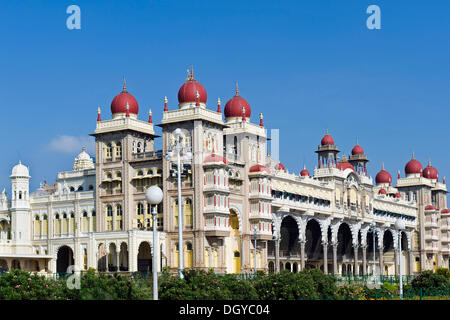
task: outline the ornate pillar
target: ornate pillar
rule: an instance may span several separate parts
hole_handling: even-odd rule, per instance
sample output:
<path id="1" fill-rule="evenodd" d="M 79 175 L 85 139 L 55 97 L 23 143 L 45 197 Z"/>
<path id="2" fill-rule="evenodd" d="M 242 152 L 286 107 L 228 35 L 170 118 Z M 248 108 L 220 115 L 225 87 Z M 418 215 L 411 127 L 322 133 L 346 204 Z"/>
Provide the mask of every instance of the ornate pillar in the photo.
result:
<path id="1" fill-rule="evenodd" d="M 322 242 L 323 250 L 323 270 L 324 274 L 328 274 L 328 271 L 327 250 L 328 243 L 326 242 Z"/>
<path id="2" fill-rule="evenodd" d="M 304 270 L 305 268 L 305 242 L 304 240 L 300 240 L 300 249 L 301 265 L 301 269 L 299 270 Z"/>
<path id="3" fill-rule="evenodd" d="M 408 250 L 409 258 L 409 275 L 413 275 L 415 271 L 415 267 L 414 258 L 412 251 L 413 250 Z"/>
<path id="4" fill-rule="evenodd" d="M 275 240 L 275 272 L 278 273 L 280 272 L 280 265 L 279 248 L 279 243 L 280 241 L 278 237 Z"/>
<path id="5" fill-rule="evenodd" d="M 333 252 L 333 272 L 336 276 L 338 274 L 338 270 L 337 257 L 337 250 L 338 244 L 339 243 L 335 242 L 333 244 L 332 242 Z"/>
<path id="6" fill-rule="evenodd" d="M 384 269 L 383 252 L 383 247 L 380 247 L 379 250 L 379 276 L 384 275 Z"/>
<path id="7" fill-rule="evenodd" d="M 363 270 L 362 274 L 367 274 L 367 247 L 368 246 L 364 245 L 362 247 L 362 266 Z"/>
<path id="8" fill-rule="evenodd" d="M 116 270 L 117 272 L 120 271 L 120 247 L 118 248 L 116 247 L 115 255 L 116 259 L 116 268 L 117 268 Z"/>
<path id="9" fill-rule="evenodd" d="M 354 275 L 358 275 L 358 268 L 359 270 L 358 262 L 358 249 L 359 245 L 358 244 L 354 244 L 353 246 L 354 250 L 354 262 L 353 273 Z"/>

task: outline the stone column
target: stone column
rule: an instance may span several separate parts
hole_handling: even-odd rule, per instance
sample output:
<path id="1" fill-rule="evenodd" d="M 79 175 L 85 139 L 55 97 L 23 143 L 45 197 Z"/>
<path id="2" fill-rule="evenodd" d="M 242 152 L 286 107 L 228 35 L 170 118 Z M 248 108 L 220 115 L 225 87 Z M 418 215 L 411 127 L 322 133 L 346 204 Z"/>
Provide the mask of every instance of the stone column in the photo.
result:
<path id="1" fill-rule="evenodd" d="M 327 253 L 327 249 L 328 243 L 326 242 L 322 242 L 323 250 L 323 270 L 324 274 L 328 274 L 328 268 Z"/>
<path id="2" fill-rule="evenodd" d="M 301 264 L 301 270 L 304 270 L 305 268 L 305 241 L 300 241 L 300 248 Z"/>
<path id="3" fill-rule="evenodd" d="M 338 270 L 337 257 L 337 253 L 338 243 L 336 242 L 332 244 L 333 250 L 333 272 L 336 276 L 338 274 Z"/>
<path id="4" fill-rule="evenodd" d="M 414 256 L 413 255 L 412 250 L 408 250 L 409 258 L 409 275 L 413 275 L 415 270 Z"/>
<path id="5" fill-rule="evenodd" d="M 363 270 L 362 274 L 367 274 L 367 246 L 365 245 L 363 246 L 362 247 L 362 261 L 363 265 L 362 266 Z"/>
<path id="6" fill-rule="evenodd" d="M 117 267 L 116 271 L 119 271 L 120 265 L 120 247 L 118 248 L 116 247 L 115 255 L 116 259 L 116 269 Z"/>
<path id="7" fill-rule="evenodd" d="M 384 269 L 383 252 L 383 248 L 381 248 L 383 247 L 379 248 L 379 276 L 384 275 Z"/>
<path id="8" fill-rule="evenodd" d="M 279 238 L 275 239 L 275 272 L 278 273 L 280 272 L 280 264 L 279 247 Z"/>
<path id="9" fill-rule="evenodd" d="M 358 246 L 359 248 L 358 244 L 357 244 L 353 246 L 354 250 L 354 262 L 353 273 L 354 275 L 358 275 L 358 268 L 359 270 L 358 261 Z"/>

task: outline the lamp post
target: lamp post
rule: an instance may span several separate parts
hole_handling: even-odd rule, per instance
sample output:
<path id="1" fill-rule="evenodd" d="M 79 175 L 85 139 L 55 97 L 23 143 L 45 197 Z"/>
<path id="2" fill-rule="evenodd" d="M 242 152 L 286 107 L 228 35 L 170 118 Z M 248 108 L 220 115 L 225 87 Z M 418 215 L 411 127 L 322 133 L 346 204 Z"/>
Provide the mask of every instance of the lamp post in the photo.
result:
<path id="1" fill-rule="evenodd" d="M 151 215 L 152 213 L 153 229 L 153 257 L 152 262 L 153 284 L 153 300 L 158 300 L 158 270 L 157 266 L 159 246 L 158 242 L 157 231 L 156 224 L 157 226 L 157 205 L 162 201 L 163 197 L 163 193 L 161 189 L 157 186 L 150 186 L 146 191 L 146 198 L 148 203 L 152 206 L 152 210 Z"/>
<path id="2" fill-rule="evenodd" d="M 257 268 L 257 227 L 256 222 L 253 226 L 254 236 L 254 267 L 255 274 L 256 276 Z"/>
<path id="3" fill-rule="evenodd" d="M 172 150 L 169 150 L 166 156 L 166 160 L 170 161 L 173 157 L 173 150 L 177 151 L 176 152 L 177 160 L 177 169 L 178 203 L 178 235 L 179 239 L 178 243 L 179 259 L 178 275 L 182 280 L 184 278 L 183 271 L 184 267 L 183 252 L 183 219 L 181 207 L 181 153 L 184 153 L 183 159 L 187 161 L 191 159 L 191 153 L 184 150 L 183 142 L 184 134 L 180 128 L 178 128 L 173 132 L 174 138 L 175 136 L 173 147 L 172 145 Z"/>
<path id="4" fill-rule="evenodd" d="M 401 301 L 403 297 L 403 292 L 402 273 L 402 266 L 401 259 L 402 261 L 401 252 L 401 233 L 405 228 L 405 223 L 403 220 L 399 219 L 397 219 L 395 223 L 395 227 L 398 231 L 398 246 L 399 254 L 398 252 L 399 260 L 399 287 L 400 295 L 399 293 L 400 299 Z"/>

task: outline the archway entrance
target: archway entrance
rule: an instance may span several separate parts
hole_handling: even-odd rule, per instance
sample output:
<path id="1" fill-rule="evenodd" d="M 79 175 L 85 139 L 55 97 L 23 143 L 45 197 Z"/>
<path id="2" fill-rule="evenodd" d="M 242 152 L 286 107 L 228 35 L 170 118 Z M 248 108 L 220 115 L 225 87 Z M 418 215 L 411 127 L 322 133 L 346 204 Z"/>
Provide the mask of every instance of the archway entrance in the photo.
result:
<path id="1" fill-rule="evenodd" d="M 350 228 L 347 223 L 342 223 L 339 227 L 337 237 L 338 244 L 337 251 L 337 258 L 338 262 L 343 262 L 343 267 L 341 273 L 342 274 L 351 274 L 353 270 L 351 264 L 355 262 L 353 261 L 354 257 L 352 242 L 352 236 Z M 349 264 L 344 267 L 345 262 L 346 263 Z"/>
<path id="2" fill-rule="evenodd" d="M 384 266 L 382 271 L 384 275 L 394 274 L 395 272 L 395 260 L 394 243 L 393 236 L 392 232 L 388 229 L 384 234 L 383 241 L 383 262 Z"/>
<path id="3" fill-rule="evenodd" d="M 313 268 L 317 268 L 322 261 L 323 251 L 321 243 L 321 231 L 319 223 L 314 219 L 310 219 L 307 224 L 305 232 L 306 240 L 305 250 L 308 263 L 306 265 L 306 269 Z"/>
<path id="4" fill-rule="evenodd" d="M 281 240 L 280 243 L 280 256 L 282 257 L 299 256 L 299 234 L 297 222 L 290 216 L 286 216 L 282 221 L 280 229 Z"/>
<path id="5" fill-rule="evenodd" d="M 57 273 L 66 273 L 69 266 L 74 265 L 73 252 L 71 248 L 67 246 L 63 246 L 59 248 L 57 256 Z"/>
<path id="6" fill-rule="evenodd" d="M 151 273 L 152 271 L 152 259 L 151 250 L 150 246 L 148 242 L 145 241 L 140 244 L 139 248 L 138 257 L 138 272 L 145 273 Z"/>

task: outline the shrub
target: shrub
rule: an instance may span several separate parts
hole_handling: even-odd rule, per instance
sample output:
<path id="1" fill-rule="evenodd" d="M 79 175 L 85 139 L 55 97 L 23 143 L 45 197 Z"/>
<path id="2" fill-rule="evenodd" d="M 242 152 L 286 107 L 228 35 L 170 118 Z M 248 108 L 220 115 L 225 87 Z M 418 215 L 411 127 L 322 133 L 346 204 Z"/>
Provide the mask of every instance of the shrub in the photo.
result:
<path id="1" fill-rule="evenodd" d="M 414 289 L 441 289 L 445 288 L 449 286 L 449 281 L 447 277 L 446 279 L 446 276 L 442 274 L 434 273 L 430 270 L 427 270 L 422 272 L 422 273 L 412 280 L 411 284 Z"/>
<path id="2" fill-rule="evenodd" d="M 294 273 L 284 270 L 280 273 L 270 274 L 266 276 L 259 277 L 255 279 L 254 284 L 258 297 L 263 300 L 286 300 L 309 299 L 317 299 L 319 296 L 311 273 L 307 272 Z"/>
<path id="3" fill-rule="evenodd" d="M 344 285 L 337 288 L 337 295 L 338 299 L 349 300 L 358 300 L 365 299 L 366 297 L 366 292 L 364 288 L 360 286 L 351 284 L 344 284 Z"/>
<path id="4" fill-rule="evenodd" d="M 337 289 L 334 277 L 333 276 L 324 274 L 321 270 L 317 269 L 311 269 L 301 272 L 308 272 L 312 277 L 318 293 L 320 299 L 328 300 L 337 298 L 336 291 L 337 293 Z"/>

